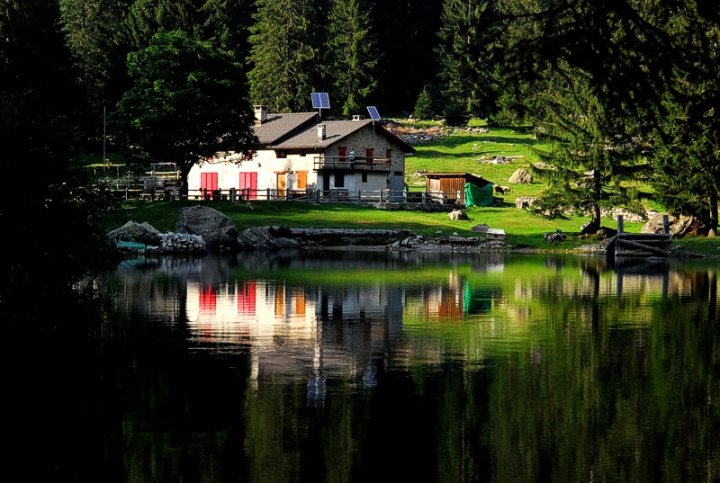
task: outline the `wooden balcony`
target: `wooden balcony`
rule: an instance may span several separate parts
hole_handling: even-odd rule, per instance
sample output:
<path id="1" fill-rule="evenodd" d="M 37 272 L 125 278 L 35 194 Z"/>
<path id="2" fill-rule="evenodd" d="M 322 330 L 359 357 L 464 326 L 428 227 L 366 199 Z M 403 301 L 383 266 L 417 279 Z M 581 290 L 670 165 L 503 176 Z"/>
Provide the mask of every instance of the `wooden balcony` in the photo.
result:
<path id="1" fill-rule="evenodd" d="M 371 158 L 343 156 L 314 156 L 314 171 L 329 170 L 367 171 L 388 172 L 391 170 L 391 158 Z"/>

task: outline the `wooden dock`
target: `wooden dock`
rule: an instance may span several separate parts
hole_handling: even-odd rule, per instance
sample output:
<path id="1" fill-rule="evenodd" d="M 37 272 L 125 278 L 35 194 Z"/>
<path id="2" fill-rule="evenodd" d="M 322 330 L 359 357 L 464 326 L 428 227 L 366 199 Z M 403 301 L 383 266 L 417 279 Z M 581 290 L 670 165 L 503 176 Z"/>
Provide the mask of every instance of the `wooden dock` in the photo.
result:
<path id="1" fill-rule="evenodd" d="M 665 259 L 669 258 L 671 254 L 670 249 L 672 242 L 672 236 L 669 231 L 668 218 L 666 214 L 663 218 L 663 229 L 664 233 L 659 234 L 649 233 L 624 233 L 622 216 L 618 216 L 618 232 L 610 241 L 607 247 L 608 254 L 613 254 L 615 259 L 627 257 L 638 258 L 644 258 Z"/>

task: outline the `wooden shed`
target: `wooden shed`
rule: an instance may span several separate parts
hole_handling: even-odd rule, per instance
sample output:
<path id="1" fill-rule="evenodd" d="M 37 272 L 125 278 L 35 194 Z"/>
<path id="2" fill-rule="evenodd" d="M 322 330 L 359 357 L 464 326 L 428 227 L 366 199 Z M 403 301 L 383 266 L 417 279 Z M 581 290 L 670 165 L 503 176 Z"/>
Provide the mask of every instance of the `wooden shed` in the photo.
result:
<path id="1" fill-rule="evenodd" d="M 431 198 L 448 203 L 454 203 L 465 204 L 466 189 L 465 188 L 466 183 L 470 183 L 480 188 L 487 186 L 490 182 L 479 176 L 470 173 L 460 172 L 449 172 L 447 173 L 426 173 L 426 190 Z"/>

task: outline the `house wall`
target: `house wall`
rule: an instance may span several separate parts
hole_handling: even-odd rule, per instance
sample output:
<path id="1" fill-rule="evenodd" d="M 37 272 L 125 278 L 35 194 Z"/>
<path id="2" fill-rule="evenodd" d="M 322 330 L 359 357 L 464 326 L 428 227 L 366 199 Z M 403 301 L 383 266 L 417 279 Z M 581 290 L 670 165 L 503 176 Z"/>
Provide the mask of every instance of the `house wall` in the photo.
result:
<path id="1" fill-rule="evenodd" d="M 214 172 L 218 173 L 218 188 L 226 192 L 231 188 L 239 188 L 241 172 L 257 172 L 257 186 L 259 190 L 269 189 L 278 190 L 278 174 L 284 175 L 286 182 L 285 189 L 297 189 L 297 177 L 289 172 L 305 171 L 307 175 L 307 186 L 317 185 L 317 174 L 313 170 L 314 155 L 309 153 L 305 156 L 293 154 L 285 158 L 276 159 L 274 150 L 263 150 L 256 152 L 251 160 L 243 160 L 239 164 L 225 159 L 233 159 L 232 155 L 226 157 L 217 157 L 210 161 L 206 161 L 193 166 L 188 176 L 188 187 L 191 193 L 199 191 L 201 184 L 201 173 Z"/>
<path id="2" fill-rule="evenodd" d="M 365 158 L 367 148 L 373 148 L 375 158 L 385 158 L 387 148 L 392 150 L 390 173 L 367 172 L 367 181 L 362 183 L 362 173 L 358 171 L 354 172 L 345 172 L 345 188 L 350 191 L 365 190 L 377 190 L 390 188 L 401 192 L 404 185 L 405 160 L 404 153 L 400 147 L 393 144 L 385 137 L 374 132 L 370 125 L 335 144 L 325 151 L 325 155 L 329 157 L 338 156 L 338 147 L 347 147 L 347 153 L 354 151 L 356 158 Z M 323 186 L 321 175 L 318 185 L 320 189 L 335 188 L 334 175 L 330 174 L 330 187 Z"/>
<path id="3" fill-rule="evenodd" d="M 188 176 L 188 187 L 191 194 L 199 192 L 201 185 L 201 174 L 211 172 L 218 173 L 218 188 L 226 192 L 231 188 L 239 188 L 241 172 L 257 172 L 257 186 L 259 190 L 269 189 L 278 190 L 278 174 L 284 174 L 285 189 L 298 190 L 296 172 L 303 171 L 307 173 L 307 187 L 315 186 L 321 189 L 331 189 L 336 187 L 335 173 L 329 172 L 329 186 L 324 186 L 323 172 L 314 172 L 314 163 L 317 153 L 307 152 L 305 156 L 291 153 L 285 158 L 276 158 L 275 150 L 262 150 L 255 153 L 252 160 L 244 160 L 239 163 L 230 162 L 238 157 L 232 153 L 226 157 L 216 157 L 193 166 Z M 367 180 L 363 183 L 361 171 L 344 171 L 344 188 L 349 191 L 391 189 L 401 191 L 404 185 L 404 175 L 405 165 L 404 152 L 397 146 L 389 142 L 385 137 L 374 132 L 370 125 L 358 132 L 345 138 L 328 148 L 323 154 L 328 157 L 338 157 L 338 147 L 347 147 L 347 153 L 354 150 L 356 158 L 365 158 L 367 148 L 373 148 L 375 158 L 385 158 L 387 148 L 392 150 L 390 173 L 366 171 Z"/>
<path id="4" fill-rule="evenodd" d="M 465 178 L 451 177 L 446 178 L 427 178 L 427 191 L 434 193 L 438 193 L 440 192 L 445 193 L 448 200 L 454 200 L 458 198 L 458 192 L 460 195 L 460 201 L 464 203 L 464 194 L 466 181 Z"/>

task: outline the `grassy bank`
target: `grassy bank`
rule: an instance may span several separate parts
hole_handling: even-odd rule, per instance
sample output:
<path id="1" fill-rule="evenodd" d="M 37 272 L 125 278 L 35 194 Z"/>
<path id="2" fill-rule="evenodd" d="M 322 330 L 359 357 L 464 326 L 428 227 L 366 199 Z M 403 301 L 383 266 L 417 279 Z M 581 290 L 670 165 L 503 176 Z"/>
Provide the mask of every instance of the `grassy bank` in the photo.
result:
<path id="1" fill-rule="evenodd" d="M 490 208 L 472 207 L 465 210 L 470 220 L 452 221 L 446 212 L 431 213 L 405 210 L 386 210 L 350 204 L 323 204 L 317 205 L 300 202 L 277 201 L 273 202 L 232 203 L 225 201 L 207 203 L 212 207 L 222 212 L 231 219 L 241 231 L 247 227 L 273 225 L 294 228 L 306 227 L 321 228 L 347 228 L 360 227 L 374 229 L 407 229 L 414 233 L 432 236 L 440 232 L 445 235 L 456 233 L 462 236 L 471 236 L 477 234 L 470 229 L 477 224 L 486 224 L 493 228 L 502 228 L 507 232 L 507 242 L 515 247 L 571 249 L 584 244 L 597 242 L 596 240 L 574 236 L 586 219 L 578 217 L 560 220 L 546 220 L 514 207 Z M 124 205 L 123 218 L 115 223 L 128 221 L 147 222 L 162 232 L 173 231 L 181 207 L 197 205 L 197 201 L 130 201 Z M 558 229 L 570 235 L 568 241 L 550 246 L 544 239 L 543 234 Z M 641 225 L 629 223 L 626 227 L 628 231 L 639 231 Z"/>

